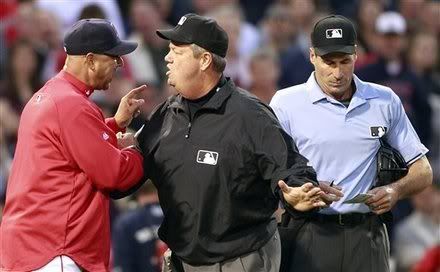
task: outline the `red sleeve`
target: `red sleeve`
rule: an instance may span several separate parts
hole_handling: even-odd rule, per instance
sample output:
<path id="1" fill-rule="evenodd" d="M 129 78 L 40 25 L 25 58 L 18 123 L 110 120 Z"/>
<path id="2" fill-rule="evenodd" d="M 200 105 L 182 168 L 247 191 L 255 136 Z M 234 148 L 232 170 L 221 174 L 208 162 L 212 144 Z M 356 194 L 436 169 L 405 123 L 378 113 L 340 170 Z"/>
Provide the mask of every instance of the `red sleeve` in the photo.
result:
<path id="1" fill-rule="evenodd" d="M 120 132 L 125 133 L 126 131 L 126 129 L 124 128 L 120 128 L 117 124 L 114 118 L 115 117 L 110 117 L 112 118 L 106 118 L 105 121 L 106 125 L 110 128 L 111 128 L 114 133 L 116 133 Z"/>
<path id="2" fill-rule="evenodd" d="M 112 190 L 114 189 L 125 190 L 133 186 L 140 180 L 143 175 L 143 159 L 140 153 L 133 149 L 128 148 L 123 150 L 118 150 L 116 136 L 110 127 L 105 124 L 98 112 L 92 108 L 84 106 L 69 114 L 65 114 L 61 120 L 63 144 L 74 163 L 89 177 L 98 189 Z"/>

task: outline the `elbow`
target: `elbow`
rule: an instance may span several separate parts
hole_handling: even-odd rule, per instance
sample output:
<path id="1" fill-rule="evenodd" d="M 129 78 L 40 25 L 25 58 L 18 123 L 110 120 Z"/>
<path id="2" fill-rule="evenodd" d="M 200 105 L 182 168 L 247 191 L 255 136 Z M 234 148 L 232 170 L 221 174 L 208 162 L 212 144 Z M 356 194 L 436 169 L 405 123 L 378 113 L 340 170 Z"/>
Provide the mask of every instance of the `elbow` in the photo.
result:
<path id="1" fill-rule="evenodd" d="M 426 157 L 425 159 L 424 157 L 423 170 L 422 172 L 421 170 L 421 180 L 424 186 L 422 187 L 425 188 L 426 188 L 432 185 L 433 181 L 433 172 L 430 164 Z"/>

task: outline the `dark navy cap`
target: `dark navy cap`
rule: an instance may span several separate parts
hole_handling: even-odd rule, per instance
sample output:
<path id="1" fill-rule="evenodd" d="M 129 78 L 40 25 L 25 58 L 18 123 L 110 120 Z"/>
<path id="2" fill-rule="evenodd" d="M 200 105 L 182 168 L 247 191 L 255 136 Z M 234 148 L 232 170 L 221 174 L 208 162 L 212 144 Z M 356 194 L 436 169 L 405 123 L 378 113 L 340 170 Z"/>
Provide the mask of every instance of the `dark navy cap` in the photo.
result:
<path id="1" fill-rule="evenodd" d="M 102 19 L 84 19 L 75 23 L 67 32 L 64 38 L 64 46 L 65 50 L 68 55 L 85 55 L 89 53 L 103 54 L 115 56 L 121 56 L 132 52 L 137 48 L 138 44 L 135 42 L 125 41 L 120 39 L 114 26 L 110 21 Z"/>
<path id="2" fill-rule="evenodd" d="M 195 44 L 210 52 L 225 58 L 228 48 L 228 36 L 224 29 L 219 26 L 215 20 L 200 16 L 196 14 L 187 14 L 182 16 L 179 22 L 173 29 L 163 30 L 156 30 L 157 35 L 164 39 L 183 44 Z"/>
<path id="3" fill-rule="evenodd" d="M 337 15 L 330 15 L 319 20 L 314 27 L 311 36 L 312 45 L 315 49 L 315 52 L 320 56 L 335 52 L 342 53 L 351 54 L 355 53 L 356 32 L 354 26 L 350 20 L 343 16 Z"/>

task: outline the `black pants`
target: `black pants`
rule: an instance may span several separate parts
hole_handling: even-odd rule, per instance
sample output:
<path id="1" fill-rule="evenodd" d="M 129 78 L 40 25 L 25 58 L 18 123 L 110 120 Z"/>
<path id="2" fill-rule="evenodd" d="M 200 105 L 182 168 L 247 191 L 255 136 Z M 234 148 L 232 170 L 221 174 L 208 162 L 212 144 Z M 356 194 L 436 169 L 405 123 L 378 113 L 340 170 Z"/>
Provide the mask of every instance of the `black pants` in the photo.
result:
<path id="1" fill-rule="evenodd" d="M 389 272 L 389 242 L 386 228 L 378 216 L 373 215 L 368 217 L 364 220 L 355 224 L 342 224 L 336 221 L 317 220 L 313 219 L 301 220 L 293 219 L 292 225 L 300 224 L 300 227 L 295 238 L 291 240 L 290 257 L 283 254 L 282 265 L 282 271 L 297 272 L 354 272 Z M 280 228 L 282 243 L 286 242 L 284 239 Z"/>

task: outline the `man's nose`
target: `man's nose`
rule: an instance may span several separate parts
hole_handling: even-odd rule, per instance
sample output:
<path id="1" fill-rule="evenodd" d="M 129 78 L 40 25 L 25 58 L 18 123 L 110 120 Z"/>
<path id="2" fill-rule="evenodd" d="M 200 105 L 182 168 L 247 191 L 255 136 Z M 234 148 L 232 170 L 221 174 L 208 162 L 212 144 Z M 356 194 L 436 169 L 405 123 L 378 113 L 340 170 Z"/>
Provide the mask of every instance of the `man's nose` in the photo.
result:
<path id="1" fill-rule="evenodd" d="M 341 68 L 338 66 L 335 68 L 334 69 L 333 74 L 335 78 L 339 80 L 342 79 L 343 75 Z"/>
<path id="2" fill-rule="evenodd" d="M 164 58 L 165 62 L 167 62 L 167 63 L 171 62 L 171 58 L 170 53 L 172 52 L 169 52 Z"/>

